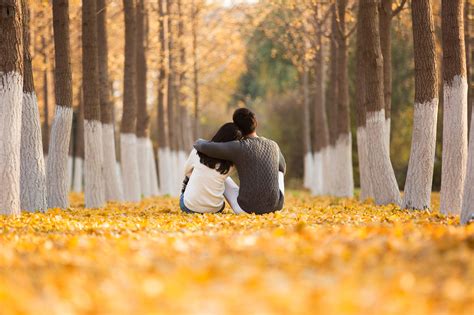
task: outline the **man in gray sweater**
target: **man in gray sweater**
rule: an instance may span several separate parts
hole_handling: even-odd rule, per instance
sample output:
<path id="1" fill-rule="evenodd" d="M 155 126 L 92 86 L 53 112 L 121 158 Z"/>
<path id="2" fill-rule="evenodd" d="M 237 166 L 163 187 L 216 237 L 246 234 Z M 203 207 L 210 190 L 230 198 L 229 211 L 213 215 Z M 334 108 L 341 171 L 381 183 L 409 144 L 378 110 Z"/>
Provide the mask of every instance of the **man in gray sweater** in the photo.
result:
<path id="1" fill-rule="evenodd" d="M 248 213 L 263 214 L 283 209 L 284 199 L 284 183 L 283 176 L 286 171 L 286 164 L 278 145 L 273 141 L 262 137 L 258 137 L 256 132 L 257 120 L 254 113 L 246 108 L 241 108 L 234 111 L 233 120 L 242 132 L 244 137 L 240 141 L 222 142 L 214 142 L 199 140 L 194 144 L 196 150 L 214 158 L 232 161 L 237 169 L 240 181 L 240 189 L 230 177 L 225 182 L 226 189 L 224 194 L 235 213 Z"/>

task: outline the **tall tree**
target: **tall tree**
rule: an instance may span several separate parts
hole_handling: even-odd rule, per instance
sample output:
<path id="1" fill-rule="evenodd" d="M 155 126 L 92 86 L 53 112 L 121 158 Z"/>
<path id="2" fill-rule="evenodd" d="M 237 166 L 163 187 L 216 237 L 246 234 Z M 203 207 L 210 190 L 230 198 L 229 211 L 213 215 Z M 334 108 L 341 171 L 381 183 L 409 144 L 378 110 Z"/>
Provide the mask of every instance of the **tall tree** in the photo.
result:
<path id="1" fill-rule="evenodd" d="M 0 126 L 2 126 L 0 133 L 0 181 L 2 185 L 0 192 L 0 214 L 16 215 L 20 214 L 20 157 L 21 135 L 22 99 L 23 95 L 23 42 L 22 29 L 23 19 L 20 0 L 0 1 L 0 47 Z"/>
<path id="2" fill-rule="evenodd" d="M 123 194 L 119 179 L 116 165 L 115 132 L 115 126 L 113 116 L 113 104 L 110 99 L 109 77 L 108 64 L 108 49 L 107 26 L 107 6 L 105 0 L 97 0 L 97 32 L 99 84 L 100 118 L 102 125 L 102 138 L 104 165 L 103 166 L 104 175 L 105 193 L 106 200 L 123 200 Z"/>
<path id="3" fill-rule="evenodd" d="M 403 207 L 410 209 L 429 209 L 431 204 L 431 193 L 436 143 L 437 118 L 438 106 L 438 85 L 436 57 L 435 30 L 431 0 L 420 0 L 412 2 L 413 37 L 414 49 L 415 75 L 415 91 L 414 122 L 412 146 L 405 188 Z"/>
<path id="4" fill-rule="evenodd" d="M 342 197 L 352 197 L 354 187 L 352 161 L 352 137 L 350 129 L 349 108 L 348 64 L 347 51 L 347 38 L 351 33 L 347 31 L 346 22 L 346 16 L 347 0 L 337 0 L 337 8 L 335 8 L 338 22 L 337 33 L 335 37 L 337 41 L 338 48 L 337 61 L 338 94 L 337 105 L 338 110 L 337 117 L 337 129 L 336 150 L 337 164 L 336 168 L 337 172 L 336 179 L 336 195 Z"/>
<path id="5" fill-rule="evenodd" d="M 67 176 L 67 164 L 73 111 L 72 106 L 72 78 L 70 53 L 69 14 L 69 0 L 59 0 L 53 2 L 53 21 L 55 52 L 55 85 L 56 107 L 54 119 L 52 123 L 47 165 L 48 208 L 67 208 L 69 205 L 68 192 L 69 194 L 69 186 Z"/>
<path id="6" fill-rule="evenodd" d="M 27 0 L 22 0 L 23 26 L 23 61 L 24 71 L 22 117 L 21 140 L 21 178 L 20 182 L 21 200 L 21 208 L 30 211 L 45 211 L 47 208 L 46 196 L 47 198 L 46 183 L 46 178 L 44 158 L 42 147 L 42 143 L 41 126 L 37 98 L 35 91 L 33 76 L 32 61 L 30 50 L 30 9 L 29 11 Z"/>
<path id="7" fill-rule="evenodd" d="M 41 37 L 42 45 L 41 52 L 43 56 L 44 67 L 43 72 L 43 120 L 42 131 L 43 149 L 43 153 L 46 166 L 47 164 L 47 159 L 49 148 L 50 137 L 49 116 L 49 93 L 48 66 L 47 68 L 48 60 L 48 53 L 47 49 L 46 40 L 44 36 Z"/>
<path id="8" fill-rule="evenodd" d="M 168 74 L 167 97 L 168 130 L 168 134 L 170 146 L 170 168 L 171 172 L 170 176 L 171 180 L 171 195 L 179 195 L 179 185 L 178 178 L 181 174 L 178 173 L 179 163 L 178 159 L 179 149 L 179 136 L 180 126 L 176 124 L 176 118 L 177 114 L 175 109 L 177 108 L 176 104 L 177 96 L 176 84 L 177 80 L 176 76 L 175 53 L 174 25 L 175 15 L 175 6 L 171 0 L 167 0 L 167 19 L 168 41 Z"/>
<path id="9" fill-rule="evenodd" d="M 314 94 L 313 103 L 313 133 L 312 137 L 313 163 L 313 182 L 312 193 L 316 195 L 322 195 L 328 192 L 326 185 L 327 179 L 326 172 L 329 162 L 327 150 L 329 145 L 329 134 L 326 110 L 324 99 L 324 75 L 323 32 L 323 25 L 324 21 L 321 17 L 321 5 L 318 1 L 314 6 L 314 19 L 315 39 L 314 48 L 315 52 L 314 63 L 314 79 L 313 88 Z"/>
<path id="10" fill-rule="evenodd" d="M 387 150 L 390 152 L 391 107 L 392 87 L 392 67 L 391 26 L 392 20 L 403 8 L 407 0 L 401 0 L 395 10 L 392 9 L 394 0 L 380 0 L 378 9 L 379 11 L 379 27 L 381 48 L 383 59 L 383 79 L 384 99 L 384 103 L 386 123 L 386 133 L 385 138 Z"/>
<path id="11" fill-rule="evenodd" d="M 136 72 L 137 76 L 136 83 L 137 109 L 137 121 L 136 126 L 138 163 L 141 193 L 144 197 L 148 197 L 151 195 L 150 170 L 150 165 L 148 149 L 149 135 L 149 118 L 147 108 L 147 75 L 146 52 L 145 42 L 146 38 L 145 21 L 146 17 L 144 0 L 137 0 L 136 9 Z"/>
<path id="12" fill-rule="evenodd" d="M 196 4 L 196 0 L 192 0 L 191 14 L 192 34 L 192 45 L 193 67 L 193 83 L 194 105 L 194 134 L 195 138 L 199 138 L 200 134 L 200 106 L 199 77 L 198 54 L 198 41 L 197 37 L 199 24 L 198 26 L 199 15 L 200 9 Z"/>
<path id="13" fill-rule="evenodd" d="M 441 197 L 441 212 L 447 214 L 460 214 L 462 201 L 467 159 L 467 89 L 466 62 L 465 57 L 463 13 L 464 0 L 442 0 L 442 32 L 443 54 L 443 88 L 444 92 L 443 113 L 443 145 L 442 168 Z"/>
<path id="14" fill-rule="evenodd" d="M 84 115 L 82 85 L 81 86 L 77 96 L 76 123 L 74 147 L 74 159 L 73 186 L 72 191 L 79 193 L 83 191 L 83 176 L 84 154 Z"/>
<path id="15" fill-rule="evenodd" d="M 303 88 L 303 110 L 302 114 L 303 126 L 303 141 L 304 163 L 304 186 L 307 188 L 311 188 L 313 179 L 313 158 L 311 144 L 310 106 L 309 83 L 309 73 L 310 69 L 309 62 L 304 55 L 303 60 L 302 86 Z M 307 43 L 305 49 L 310 50 Z"/>
<path id="16" fill-rule="evenodd" d="M 337 160 L 336 149 L 338 118 L 337 120 L 338 112 L 337 104 L 338 98 L 338 62 L 337 58 L 338 54 L 338 48 L 336 36 L 338 31 L 336 7 L 334 3 L 331 8 L 331 25 L 330 48 L 329 75 L 329 91 L 326 104 L 328 116 L 329 138 L 329 149 L 328 155 L 330 156 L 329 173 L 334 175 L 336 172 L 336 165 L 335 161 Z M 336 194 L 336 179 L 332 176 L 328 178 L 328 194 L 332 195 Z"/>
<path id="17" fill-rule="evenodd" d="M 158 108 L 158 141 L 159 147 L 158 151 L 159 161 L 159 169 L 160 189 L 163 194 L 171 194 L 170 159 L 170 152 L 169 139 L 166 124 L 166 119 L 165 115 L 167 114 L 165 106 L 166 98 L 165 99 L 166 94 L 165 93 L 168 82 L 167 59 L 166 61 L 167 47 L 165 24 L 166 14 L 165 10 L 166 0 L 159 0 L 159 34 L 160 50 L 159 54 L 160 56 L 159 63 Z"/>
<path id="18" fill-rule="evenodd" d="M 395 176 L 384 140 L 385 128 L 385 120 L 383 94 L 383 58 L 381 53 L 378 20 L 377 0 L 359 0 L 360 14 L 360 19 L 357 23 L 363 23 L 360 27 L 363 51 L 362 56 L 365 60 L 365 83 L 366 107 L 367 111 L 366 118 L 367 142 L 370 149 L 368 153 L 369 166 L 373 191 L 376 204 L 380 205 L 392 203 L 400 204 L 400 196 Z"/>
<path id="19" fill-rule="evenodd" d="M 464 32 L 465 36 L 467 72 L 469 85 L 468 105 L 470 109 L 470 123 L 468 160 L 467 171 L 464 188 L 461 217 L 461 223 L 464 224 L 474 221 L 474 130 L 474 117 L 473 113 L 474 107 L 474 101 L 472 75 L 472 61 L 474 52 L 471 41 L 473 37 L 471 33 L 472 25 L 472 17 L 471 17 L 474 12 L 474 5 L 467 1 L 465 2 L 465 28 Z"/>
<path id="20" fill-rule="evenodd" d="M 136 7 L 135 0 L 123 0 L 125 16 L 125 55 L 124 78 L 123 113 L 121 128 L 121 157 L 124 194 L 125 201 L 139 202 L 141 198 L 141 193 L 137 155 L 136 122 L 137 111 L 136 92 L 136 15 L 135 11 Z"/>
<path id="21" fill-rule="evenodd" d="M 373 192 L 368 157 L 369 150 L 367 141 L 366 118 L 366 88 L 365 70 L 367 66 L 363 57 L 364 42 L 363 35 L 362 23 L 358 22 L 357 25 L 356 53 L 356 113 L 357 135 L 357 145 L 359 166 L 360 184 L 360 194 L 359 199 L 363 201 L 369 198 L 373 198 Z M 362 11 L 359 7 L 357 20 L 361 21 L 362 16 Z"/>
<path id="22" fill-rule="evenodd" d="M 82 11 L 82 47 L 83 57 L 82 62 L 84 109 L 84 122 L 85 166 L 84 170 L 85 188 L 85 208 L 99 208 L 105 205 L 105 194 L 103 172 L 102 174 L 103 164 L 102 125 L 100 121 L 100 112 L 98 66 L 97 25 L 97 11 L 96 0 L 83 0 Z"/>

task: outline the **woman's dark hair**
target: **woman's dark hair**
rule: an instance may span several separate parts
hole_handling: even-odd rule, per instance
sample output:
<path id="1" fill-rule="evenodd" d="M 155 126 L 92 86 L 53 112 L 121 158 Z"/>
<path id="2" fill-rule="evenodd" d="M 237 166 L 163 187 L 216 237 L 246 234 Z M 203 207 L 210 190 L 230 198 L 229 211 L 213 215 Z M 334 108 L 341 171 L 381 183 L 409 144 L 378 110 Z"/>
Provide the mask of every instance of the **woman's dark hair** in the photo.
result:
<path id="1" fill-rule="evenodd" d="M 220 128 L 214 136 L 211 141 L 214 142 L 227 142 L 241 139 L 242 135 L 239 129 L 236 124 L 232 123 L 227 123 L 220 127 Z M 231 161 L 223 160 L 210 157 L 200 152 L 197 152 L 200 158 L 200 162 L 205 165 L 212 169 L 216 169 L 220 174 L 227 174 L 233 164 Z"/>

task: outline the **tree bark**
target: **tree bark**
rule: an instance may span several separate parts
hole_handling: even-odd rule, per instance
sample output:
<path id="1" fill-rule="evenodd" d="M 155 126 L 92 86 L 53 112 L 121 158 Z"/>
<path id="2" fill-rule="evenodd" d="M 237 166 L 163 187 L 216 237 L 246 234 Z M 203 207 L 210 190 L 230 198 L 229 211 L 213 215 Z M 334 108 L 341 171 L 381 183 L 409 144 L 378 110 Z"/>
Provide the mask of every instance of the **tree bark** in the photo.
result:
<path id="1" fill-rule="evenodd" d="M 109 201 L 114 200 L 119 201 L 123 200 L 123 194 L 116 165 L 115 130 L 115 122 L 113 118 L 113 104 L 110 99 L 110 94 L 108 68 L 108 49 L 107 26 L 107 8 L 105 0 L 97 0 L 97 13 L 98 63 L 99 89 L 100 117 L 102 125 L 102 140 L 104 161 L 103 165 L 105 192 L 105 198 Z"/>
<path id="2" fill-rule="evenodd" d="M 56 107 L 54 119 L 52 123 L 47 165 L 48 203 L 48 208 L 59 208 L 66 209 L 69 205 L 69 185 L 67 176 L 68 168 L 68 155 L 73 113 L 72 106 L 72 78 L 70 52 L 69 29 L 69 0 L 59 0 L 53 2 L 53 20 L 55 55 L 55 82 L 54 86 L 56 99 Z"/>
<path id="3" fill-rule="evenodd" d="M 46 176 L 44 158 L 42 147 L 41 126 L 37 98 L 34 85 L 32 65 L 32 60 L 30 52 L 30 13 L 27 1 L 21 0 L 23 19 L 23 53 L 24 69 L 22 119 L 21 136 L 21 162 L 20 166 L 21 172 L 20 184 L 21 208 L 28 211 L 45 211 L 47 208 Z"/>
<path id="4" fill-rule="evenodd" d="M 414 49 L 415 75 L 415 96 L 414 123 L 412 145 L 404 197 L 403 207 L 409 209 L 429 209 L 431 205 L 431 193 L 436 143 L 437 114 L 438 110 L 438 85 L 436 57 L 435 31 L 431 0 L 420 0 L 412 2 L 413 37 Z"/>
<path id="5" fill-rule="evenodd" d="M 49 125 L 49 91 L 48 86 L 49 82 L 48 77 L 48 71 L 47 67 L 48 59 L 46 41 L 43 35 L 42 40 L 42 51 L 45 68 L 43 72 L 43 114 L 44 118 L 42 127 L 43 149 L 43 154 L 45 158 L 47 158 L 49 147 L 50 130 Z M 45 162 L 47 165 L 47 160 Z"/>
<path id="6" fill-rule="evenodd" d="M 145 10 L 144 0 L 137 0 L 136 13 L 136 58 L 137 80 L 136 86 L 137 106 L 137 123 L 136 127 L 137 141 L 137 154 L 141 193 L 145 197 L 149 197 L 151 194 L 151 189 L 150 176 L 148 176 L 150 172 L 149 168 L 151 165 L 149 161 L 149 146 L 148 142 L 149 132 L 148 128 L 149 120 L 147 109 L 147 76 L 146 53 L 145 43 L 147 34 L 145 28 L 146 15 Z"/>
<path id="7" fill-rule="evenodd" d="M 384 142 L 385 126 L 384 104 L 383 97 L 383 59 L 380 46 L 379 26 L 377 4 L 378 0 L 359 0 L 360 9 L 361 37 L 363 40 L 362 46 L 364 47 L 362 57 L 366 60 L 364 73 L 366 85 L 366 105 L 367 113 L 366 120 L 367 142 L 371 149 L 368 153 L 368 159 L 374 196 L 376 204 L 381 205 L 392 203 L 396 204 L 400 204 L 400 196 L 396 180 L 389 156 Z"/>
<path id="8" fill-rule="evenodd" d="M 313 116 L 313 128 L 312 145 L 314 162 L 313 163 L 314 178 L 312 192 L 315 195 L 322 195 L 327 193 L 327 178 L 330 174 L 326 174 L 329 161 L 327 154 L 329 143 L 329 134 L 327 117 L 325 104 L 324 101 L 324 84 L 323 47 L 321 23 L 316 31 L 314 71 L 315 75 L 314 83 Z M 320 4 L 317 2 L 315 9 L 316 20 L 320 23 Z"/>
<path id="9" fill-rule="evenodd" d="M 97 31 L 97 11 L 96 0 L 83 0 L 82 13 L 82 44 L 83 58 L 82 62 L 83 70 L 84 123 L 85 163 L 85 208 L 99 208 L 105 205 L 105 194 L 102 169 L 103 167 L 102 126 L 100 120 L 100 100 L 98 87 L 99 83 Z"/>
<path id="10" fill-rule="evenodd" d="M 336 196 L 343 197 L 353 197 L 354 183 L 353 179 L 352 156 L 352 136 L 350 131 L 349 108 L 348 66 L 347 54 L 346 23 L 346 14 L 347 0 L 337 0 L 338 31 L 336 37 L 338 44 L 338 50 L 337 59 L 338 65 L 337 69 L 338 89 L 338 98 L 337 102 L 338 106 L 337 123 L 336 157 L 337 165 Z"/>
<path id="11" fill-rule="evenodd" d="M 443 146 L 442 167 L 441 200 L 440 211 L 445 214 L 460 214 L 462 205 L 464 182 L 466 172 L 467 154 L 467 82 L 464 37 L 463 12 L 464 0 L 442 0 L 442 32 L 443 54 L 443 88 L 444 92 L 443 113 Z"/>
<path id="12" fill-rule="evenodd" d="M 135 0 L 123 0 L 125 15 L 125 57 L 123 111 L 121 130 L 121 157 L 124 194 L 125 201 L 138 202 L 141 198 L 140 194 L 141 190 L 140 186 L 137 153 L 136 122 L 137 111 L 136 92 L 136 25 Z"/>
<path id="13" fill-rule="evenodd" d="M 84 115 L 82 89 L 82 84 L 77 97 L 78 105 L 76 112 L 77 119 L 76 126 L 75 139 L 74 143 L 75 147 L 74 152 L 75 152 L 74 163 L 73 191 L 80 194 L 83 190 L 82 186 L 83 180 L 84 149 Z"/>
<path id="14" fill-rule="evenodd" d="M 335 162 L 336 154 L 335 150 L 337 138 L 337 134 L 338 122 L 337 118 L 338 114 L 337 102 L 338 98 L 338 81 L 337 77 L 338 73 L 338 62 L 337 58 L 338 50 L 336 35 L 337 37 L 337 24 L 336 7 L 333 3 L 331 15 L 331 27 L 330 48 L 329 83 L 329 91 L 326 104 L 329 124 L 329 143 L 328 154 L 330 163 L 328 164 L 329 173 L 334 174 L 336 173 L 336 166 Z M 336 180 L 333 175 L 328 178 L 328 194 L 333 195 L 336 193 Z"/>
<path id="15" fill-rule="evenodd" d="M 13 215 L 20 215 L 20 162 L 22 101 L 23 95 L 23 38 L 22 33 L 23 17 L 20 0 L 10 0 L 0 2 L 0 51 L 0 126 L 2 126 L 2 133 L 0 139 L 0 181 L 2 185 L 0 192 L 0 214 Z"/>
<path id="16" fill-rule="evenodd" d="M 161 192 L 164 194 L 171 194 L 171 177 L 169 176 L 170 168 L 170 145 L 168 133 L 168 129 L 166 123 L 166 118 L 167 112 L 165 107 L 166 97 L 165 93 L 169 83 L 169 79 L 168 76 L 169 72 L 166 67 L 167 50 L 166 25 L 165 21 L 166 17 L 165 7 L 166 3 L 166 0 L 159 0 L 159 32 L 160 48 L 159 79 L 158 102 L 158 142 L 159 147 L 158 151 L 159 163 L 159 181 Z"/>
<path id="17" fill-rule="evenodd" d="M 367 86 L 366 88 L 365 70 L 367 66 L 363 57 L 364 41 L 362 37 L 363 35 L 362 23 L 358 22 L 357 24 L 356 55 L 356 113 L 357 135 L 357 142 L 359 166 L 360 184 L 360 190 L 361 188 L 359 199 L 363 201 L 374 197 L 372 187 L 368 156 L 369 149 L 367 141 L 366 118 L 366 105 L 367 99 L 366 92 Z M 360 8 L 359 7 L 357 20 L 360 21 L 363 16 Z"/>
<path id="18" fill-rule="evenodd" d="M 200 137 L 200 101 L 199 84 L 198 53 L 198 43 L 197 39 L 198 25 L 198 17 L 199 9 L 196 8 L 195 0 L 192 0 L 192 44 L 193 66 L 193 83 L 194 105 L 194 136 L 196 139 Z"/>
<path id="19" fill-rule="evenodd" d="M 303 89 L 303 110 L 302 114 L 303 126 L 303 133 L 302 135 L 303 139 L 304 161 L 304 187 L 309 189 L 312 185 L 313 173 L 313 159 L 311 145 L 311 137 L 310 114 L 310 107 L 309 84 L 309 68 L 305 59 L 304 62 L 302 78 L 303 77 L 302 83 Z"/>
<path id="20" fill-rule="evenodd" d="M 392 0 L 381 0 L 379 3 L 379 24 L 381 48 L 383 59 L 383 81 L 384 101 L 386 132 L 385 139 L 388 152 L 390 153 L 390 145 L 391 107 L 392 85 L 392 63 L 391 40 L 392 5 Z"/>

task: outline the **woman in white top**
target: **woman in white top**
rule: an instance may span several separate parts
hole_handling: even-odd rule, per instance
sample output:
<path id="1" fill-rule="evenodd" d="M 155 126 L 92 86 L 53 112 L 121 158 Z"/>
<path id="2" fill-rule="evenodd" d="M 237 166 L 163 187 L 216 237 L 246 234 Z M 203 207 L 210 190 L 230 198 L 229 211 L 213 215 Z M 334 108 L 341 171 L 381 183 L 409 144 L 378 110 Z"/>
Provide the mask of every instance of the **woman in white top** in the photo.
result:
<path id="1" fill-rule="evenodd" d="M 182 194 L 180 200 L 180 206 L 181 210 L 187 213 L 214 213 L 221 212 L 225 206 L 224 195 L 225 185 L 225 181 L 229 176 L 233 169 L 233 164 L 229 161 L 212 158 L 193 149 L 188 159 L 185 164 L 185 180 Z M 225 142 L 237 140 L 241 139 L 241 133 L 238 128 L 234 123 L 225 123 L 217 132 L 211 141 L 216 142 Z M 187 177 L 190 180 L 186 181 Z"/>

